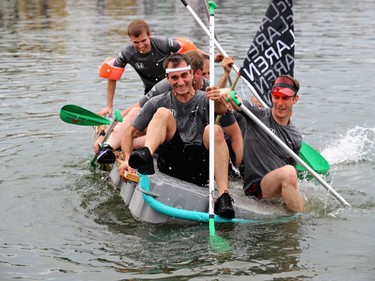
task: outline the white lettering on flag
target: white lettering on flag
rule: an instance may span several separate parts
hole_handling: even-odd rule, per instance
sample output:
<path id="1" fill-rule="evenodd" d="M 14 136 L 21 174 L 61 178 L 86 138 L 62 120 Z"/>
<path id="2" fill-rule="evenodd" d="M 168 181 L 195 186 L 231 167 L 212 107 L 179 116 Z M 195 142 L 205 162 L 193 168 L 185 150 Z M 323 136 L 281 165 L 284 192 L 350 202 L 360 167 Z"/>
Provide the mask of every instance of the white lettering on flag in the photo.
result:
<path id="1" fill-rule="evenodd" d="M 270 98 L 269 94 L 271 81 L 272 81 L 282 74 L 288 74 L 293 75 L 294 61 L 294 52 L 295 42 L 293 24 L 292 1 L 286 0 L 273 0 L 267 10 L 265 15 L 262 20 L 258 31 L 250 47 L 241 69 L 240 74 L 250 82 L 257 91 L 258 95 L 270 106 Z"/>

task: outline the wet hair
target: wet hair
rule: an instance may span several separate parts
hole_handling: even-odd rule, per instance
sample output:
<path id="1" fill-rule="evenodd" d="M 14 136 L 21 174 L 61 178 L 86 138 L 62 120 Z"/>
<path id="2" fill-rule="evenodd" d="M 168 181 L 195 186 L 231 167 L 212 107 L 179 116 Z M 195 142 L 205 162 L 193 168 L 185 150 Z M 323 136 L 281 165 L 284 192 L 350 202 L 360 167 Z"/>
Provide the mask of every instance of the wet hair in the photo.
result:
<path id="1" fill-rule="evenodd" d="M 163 63 L 164 68 L 166 69 L 169 63 L 173 64 L 172 65 L 172 67 L 176 68 L 181 62 L 185 61 L 187 65 L 191 65 L 191 62 L 189 58 L 184 54 L 172 54 L 166 58 Z"/>
<path id="2" fill-rule="evenodd" d="M 132 21 L 131 21 L 128 26 L 128 36 L 131 37 L 129 36 L 139 37 L 142 33 L 146 32 L 146 34 L 150 34 L 150 31 L 148 23 L 142 19 L 136 19 Z"/>
<path id="3" fill-rule="evenodd" d="M 190 63 L 191 67 L 194 71 L 201 70 L 203 71 L 204 65 L 204 61 L 202 56 L 199 52 L 194 50 L 191 50 L 184 53 L 184 54 L 189 60 L 190 58 Z"/>

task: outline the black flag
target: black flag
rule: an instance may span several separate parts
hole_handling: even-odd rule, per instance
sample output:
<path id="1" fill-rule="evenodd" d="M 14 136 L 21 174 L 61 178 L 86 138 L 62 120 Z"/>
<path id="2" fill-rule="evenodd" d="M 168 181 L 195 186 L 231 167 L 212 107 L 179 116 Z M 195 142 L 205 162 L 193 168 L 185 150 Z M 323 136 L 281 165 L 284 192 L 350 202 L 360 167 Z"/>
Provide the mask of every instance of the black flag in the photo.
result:
<path id="1" fill-rule="evenodd" d="M 261 22 L 260 27 L 252 43 L 239 73 L 253 86 L 262 100 L 270 107 L 272 106 L 270 99 L 271 86 L 271 82 L 277 78 L 280 74 L 289 74 L 293 77 L 295 43 L 294 36 L 293 16 L 292 7 L 293 5 L 292 0 L 272 0 Z"/>

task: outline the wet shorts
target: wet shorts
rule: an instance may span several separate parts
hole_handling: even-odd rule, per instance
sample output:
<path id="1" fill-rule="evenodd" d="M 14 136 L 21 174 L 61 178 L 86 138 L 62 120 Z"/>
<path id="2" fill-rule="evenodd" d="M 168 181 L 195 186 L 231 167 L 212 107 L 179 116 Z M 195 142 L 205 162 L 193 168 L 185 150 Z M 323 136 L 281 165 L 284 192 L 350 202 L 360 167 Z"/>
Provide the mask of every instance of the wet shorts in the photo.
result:
<path id="1" fill-rule="evenodd" d="M 202 144 L 187 145 L 183 142 L 178 132 L 176 132 L 172 140 L 159 146 L 157 151 L 158 155 L 157 163 L 158 169 L 162 172 L 174 177 L 199 185 L 207 185 L 209 178 L 209 153 L 202 142 Z"/>
<path id="2" fill-rule="evenodd" d="M 263 199 L 262 192 L 260 184 L 261 186 L 261 180 L 259 180 L 251 185 L 250 187 L 245 190 L 245 195 L 254 197 L 258 199 Z"/>

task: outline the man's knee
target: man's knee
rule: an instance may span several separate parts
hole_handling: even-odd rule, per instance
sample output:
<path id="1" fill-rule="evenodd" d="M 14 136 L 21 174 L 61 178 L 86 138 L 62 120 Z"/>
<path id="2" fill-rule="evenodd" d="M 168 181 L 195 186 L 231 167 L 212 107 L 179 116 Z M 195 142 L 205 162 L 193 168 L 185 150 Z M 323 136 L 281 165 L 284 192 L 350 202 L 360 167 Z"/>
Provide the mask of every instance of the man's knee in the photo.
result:
<path id="1" fill-rule="evenodd" d="M 282 173 L 284 177 L 286 182 L 291 185 L 296 186 L 297 186 L 298 181 L 297 178 L 297 172 L 294 166 L 290 165 L 287 165 L 283 167 L 283 171 Z"/>
<path id="2" fill-rule="evenodd" d="M 215 142 L 218 143 L 223 143 L 225 142 L 226 144 L 224 133 L 222 129 L 219 125 L 215 125 L 214 128 L 214 134 Z"/>
<path id="3" fill-rule="evenodd" d="M 223 130 L 222 129 L 220 126 L 215 124 L 214 127 L 214 134 L 215 144 L 222 145 L 220 144 L 225 144 L 226 146 L 226 142 Z M 210 135 L 210 125 L 207 125 L 204 130 L 203 140 L 206 147 L 207 148 L 208 148 Z"/>
<path id="4" fill-rule="evenodd" d="M 171 110 L 168 109 L 164 107 L 160 107 L 162 108 L 158 108 L 154 115 L 154 117 L 161 118 L 168 118 L 173 117 Z"/>

